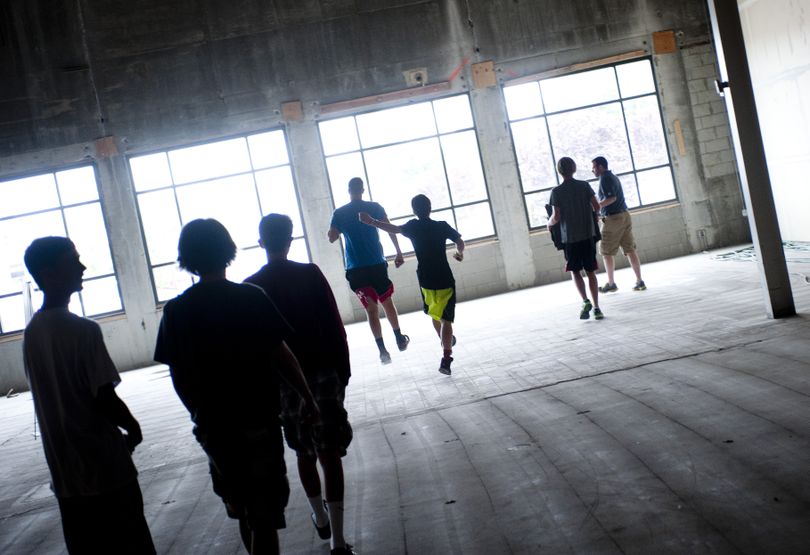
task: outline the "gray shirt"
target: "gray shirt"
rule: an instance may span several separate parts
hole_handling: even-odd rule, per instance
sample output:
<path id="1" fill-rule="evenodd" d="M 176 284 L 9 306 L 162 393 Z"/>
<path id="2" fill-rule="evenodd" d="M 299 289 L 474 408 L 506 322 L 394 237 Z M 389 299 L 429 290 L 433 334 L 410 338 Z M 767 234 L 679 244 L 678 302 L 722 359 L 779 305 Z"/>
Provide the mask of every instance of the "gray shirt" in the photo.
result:
<path id="1" fill-rule="evenodd" d="M 560 222 L 561 238 L 563 243 L 574 243 L 592 238 L 595 233 L 594 211 L 591 202 L 594 193 L 589 184 L 586 182 L 573 179 L 569 179 L 553 189 L 551 193 L 549 204 L 558 208 L 560 215 Z"/>

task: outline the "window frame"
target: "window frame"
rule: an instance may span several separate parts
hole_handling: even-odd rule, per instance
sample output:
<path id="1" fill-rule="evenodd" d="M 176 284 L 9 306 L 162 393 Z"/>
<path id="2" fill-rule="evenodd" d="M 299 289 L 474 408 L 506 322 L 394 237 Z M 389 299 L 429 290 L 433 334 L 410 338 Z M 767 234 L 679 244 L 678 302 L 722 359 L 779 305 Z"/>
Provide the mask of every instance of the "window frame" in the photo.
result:
<path id="1" fill-rule="evenodd" d="M 652 56 L 645 55 L 616 61 L 608 61 L 583 68 L 565 72 L 555 72 L 545 78 L 541 75 L 534 79 L 518 78 L 506 83 L 501 88 L 501 94 L 506 108 L 505 90 L 511 86 L 516 86 L 536 82 L 539 88 L 542 81 L 612 67 L 618 93 L 618 98 L 612 100 L 593 103 L 551 112 L 546 111 L 541 88 L 540 97 L 542 113 L 515 119 L 509 119 L 508 109 L 505 110 L 510 134 L 513 153 L 517 163 L 518 155 L 512 128 L 512 124 L 536 119 L 544 119 L 545 129 L 551 153 L 554 174 L 558 183 L 552 187 L 527 191 L 523 188 L 523 179 L 518 162 L 518 176 L 527 226 L 530 232 L 546 229 L 548 225 L 532 226 L 527 200 L 528 195 L 550 191 L 561 183 L 559 174 L 556 169 L 556 163 L 559 157 L 555 153 L 548 118 L 556 115 L 613 104 L 619 104 L 632 170 L 614 174 L 619 179 L 632 174 L 635 185 L 636 196 L 639 200 L 639 205 L 628 209 L 628 211 L 637 211 L 680 202 L 679 194 L 672 161 L 672 156 L 665 123 L 659 88 Z M 656 97 L 658 112 L 666 154 L 666 163 L 637 169 L 627 121 L 624 102 L 647 97 Z M 637 173 L 659 169 L 669 167 L 675 196 L 671 199 L 650 203 L 642 203 Z M 644 60 L 649 61 L 654 91 L 625 97 L 622 96 L 617 67 Z M 587 182 L 592 187 L 595 182 L 598 186 L 599 178 L 588 178 Z"/>
<path id="2" fill-rule="evenodd" d="M 68 231 L 67 220 L 65 216 L 65 209 L 92 205 L 98 203 L 101 214 L 112 266 L 112 273 L 106 273 L 91 277 L 82 279 L 82 284 L 114 277 L 116 284 L 116 288 L 121 305 L 120 309 L 95 314 L 87 315 L 82 291 L 78 291 L 78 299 L 82 312 L 81 316 L 89 319 L 98 320 L 111 316 L 126 313 L 126 307 L 122 293 L 118 268 L 112 244 L 110 238 L 110 226 L 98 167 L 94 160 L 88 160 L 62 165 L 58 165 L 19 173 L 0 176 L 0 183 L 52 174 L 57 198 L 59 203 L 56 207 L 31 211 L 8 216 L 0 217 L 0 222 L 59 211 L 61 221 L 65 231 L 65 237 L 72 240 Z M 79 169 L 88 167 L 92 169 L 98 197 L 94 200 L 90 200 L 64 205 L 56 174 L 61 172 Z M 9 331 L 4 331 L 0 320 L 0 337 L 6 337 L 24 333 L 24 329 Z M 0 300 L 24 295 L 22 291 L 15 293 L 0 294 Z M 32 291 L 36 292 L 41 290 L 31 278 Z M 22 261 L 20 261 L 26 276 L 30 276 Z M 81 257 L 81 248 L 77 244 L 77 249 Z"/>
<path id="3" fill-rule="evenodd" d="M 318 133 L 324 170 L 327 177 L 333 209 L 343 206 L 345 202 L 338 205 L 327 163 L 329 158 L 355 153 L 359 153 L 362 160 L 364 185 L 370 201 L 374 202 L 371 183 L 369 182 L 365 152 L 431 139 L 435 139 L 438 143 L 445 183 L 448 193 L 449 205 L 431 212 L 450 210 L 453 215 L 453 227 L 457 229 L 456 209 L 486 203 L 490 214 L 493 230 L 492 234 L 469 240 L 465 239 L 465 243 L 469 244 L 498 240 L 498 230 L 493 209 L 489 185 L 485 169 L 475 113 L 472 106 L 471 95 L 467 91 L 451 94 L 419 99 L 385 106 L 377 106 L 369 110 L 346 111 L 318 119 Z M 404 140 L 385 143 L 366 148 L 363 147 L 356 118 L 360 116 L 423 103 L 430 103 L 433 120 L 436 130 L 435 134 Z M 456 204 L 455 205 L 446 163 L 444 149 L 441 142 L 442 137 L 471 132 L 475 138 L 486 195 L 486 199 Z M 329 155 L 325 153 L 322 135 L 320 129 L 320 123 L 346 118 L 352 117 L 358 139 L 358 148 Z M 464 95 L 469 103 L 472 126 L 443 133 L 439 131 L 439 127 L 433 102 L 439 101 Z M 415 217 L 412 212 L 400 215 L 393 215 L 385 211 L 389 221 Z M 415 253 L 413 249 L 402 249 L 403 256 Z M 387 255 L 385 260 L 393 260 L 396 255 Z"/>
<path id="4" fill-rule="evenodd" d="M 197 185 L 219 180 L 250 174 L 260 214 L 264 216 L 256 175 L 259 172 L 284 167 L 289 167 L 301 225 L 301 235 L 293 235 L 293 240 L 303 239 L 308 258 L 313 259 L 302 209 L 301 198 L 286 127 L 282 125 L 274 127 L 195 141 L 169 147 L 164 147 L 128 153 L 126 157 L 127 167 L 137 214 L 139 229 L 144 247 L 144 251 L 155 306 L 161 308 L 169 299 L 160 301 L 153 269 L 177 265 L 177 260 L 153 264 L 149 250 L 138 197 L 140 194 L 171 190 L 181 228 L 187 222 L 183 222 L 177 192 L 178 188 Z M 250 170 L 176 184 L 169 157 L 169 152 L 227 141 L 235 139 L 244 139 L 250 166 Z M 131 163 L 131 159 L 163 153 L 165 154 L 172 184 L 143 191 L 137 191 Z M 274 132 L 279 130 L 283 133 L 287 162 L 258 169 L 254 168 L 248 137 Z M 241 251 L 251 251 L 261 249 L 258 242 L 254 245 L 244 248 L 237 247 L 237 254 Z M 189 273 L 192 283 L 196 283 L 197 278 Z M 258 238 L 258 220 L 256 233 Z"/>

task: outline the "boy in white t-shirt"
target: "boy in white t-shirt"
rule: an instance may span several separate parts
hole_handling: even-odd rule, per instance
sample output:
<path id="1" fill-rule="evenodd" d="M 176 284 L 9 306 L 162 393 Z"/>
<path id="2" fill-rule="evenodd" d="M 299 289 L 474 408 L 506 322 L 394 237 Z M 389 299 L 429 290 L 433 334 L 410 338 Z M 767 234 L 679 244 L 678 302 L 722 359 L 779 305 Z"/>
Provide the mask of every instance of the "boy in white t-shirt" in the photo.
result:
<path id="1" fill-rule="evenodd" d="M 104 344 L 100 326 L 95 322 L 70 313 L 67 308 L 72 294 L 82 289 L 82 276 L 85 269 L 72 242 L 65 237 L 46 237 L 34 240 L 25 253 L 26 267 L 44 294 L 43 306 L 33 317 L 25 331 L 23 348 L 26 373 L 32 391 L 46 458 L 52 476 L 52 488 L 58 500 L 67 549 L 70 554 L 102 553 L 153 554 L 155 550 L 143 512 L 143 501 L 131 453 L 142 440 L 140 427 L 114 389 L 121 380 Z"/>

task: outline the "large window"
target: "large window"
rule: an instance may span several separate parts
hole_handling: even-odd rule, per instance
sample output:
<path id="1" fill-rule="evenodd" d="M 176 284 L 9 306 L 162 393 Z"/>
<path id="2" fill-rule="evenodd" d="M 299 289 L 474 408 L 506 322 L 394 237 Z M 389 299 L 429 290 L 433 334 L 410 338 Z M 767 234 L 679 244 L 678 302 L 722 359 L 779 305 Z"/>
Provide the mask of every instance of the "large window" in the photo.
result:
<path id="1" fill-rule="evenodd" d="M 383 205 L 392 223 L 401 224 L 413 217 L 410 202 L 412 197 L 422 192 L 432 200 L 433 219 L 446 221 L 453 226 L 468 240 L 493 236 L 495 232 L 468 95 L 458 95 L 452 97 L 320 122 L 319 129 L 335 206 L 348 202 L 348 181 L 355 176 L 365 179 L 368 198 Z M 386 255 L 393 255 L 393 248 L 389 241 L 382 241 Z"/>
<path id="2" fill-rule="evenodd" d="M 129 160 L 157 301 L 164 301 L 176 296 L 192 284 L 192 277 L 177 266 L 177 243 L 182 225 L 198 218 L 215 218 L 227 228 L 238 248 L 236 260 L 229 269 L 229 279 L 240 281 L 254 272 L 266 262 L 264 251 L 258 247 L 258 225 L 262 216 L 272 212 L 286 214 L 292 219 L 294 227 L 290 259 L 308 263 L 309 257 L 285 136 L 281 129 L 252 135 L 133 157 Z"/>
<path id="3" fill-rule="evenodd" d="M 504 91 L 530 228 L 545 227 L 547 220 L 546 206 L 552 188 L 559 183 L 560 178 L 555 169 L 557 159 L 564 156 L 573 157 L 578 167 L 575 178 L 590 181 L 596 191 L 599 185 L 591 172 L 591 160 L 597 156 L 605 156 L 613 173 L 621 180 L 628 208 L 654 204 L 675 199 L 676 194 L 652 68 L 649 58 L 507 87 Z"/>
<path id="4" fill-rule="evenodd" d="M 36 238 L 46 236 L 67 236 L 73 241 L 85 267 L 83 291 L 72 297 L 69 308 L 73 313 L 90 317 L 121 311 L 122 303 L 99 198 L 99 193 L 94 166 L 87 165 L 13 180 L 0 181 L 0 334 L 22 330 L 25 326 L 26 278 L 23 259 L 25 249 Z M 35 309 L 41 302 L 42 293 L 33 288 L 33 304 Z"/>

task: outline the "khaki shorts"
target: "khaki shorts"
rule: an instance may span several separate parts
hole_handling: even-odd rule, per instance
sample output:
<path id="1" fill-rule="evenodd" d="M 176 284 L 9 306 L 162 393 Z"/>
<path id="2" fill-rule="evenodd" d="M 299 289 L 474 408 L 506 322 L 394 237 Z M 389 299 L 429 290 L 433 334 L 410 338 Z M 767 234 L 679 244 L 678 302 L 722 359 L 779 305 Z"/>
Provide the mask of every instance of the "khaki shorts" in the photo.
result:
<path id="1" fill-rule="evenodd" d="M 609 256 L 616 255 L 620 246 L 624 255 L 636 251 L 636 246 L 632 230 L 632 223 L 630 214 L 627 210 L 619 213 L 606 216 L 603 220 L 601 231 L 602 239 L 600 245 L 600 254 Z"/>

